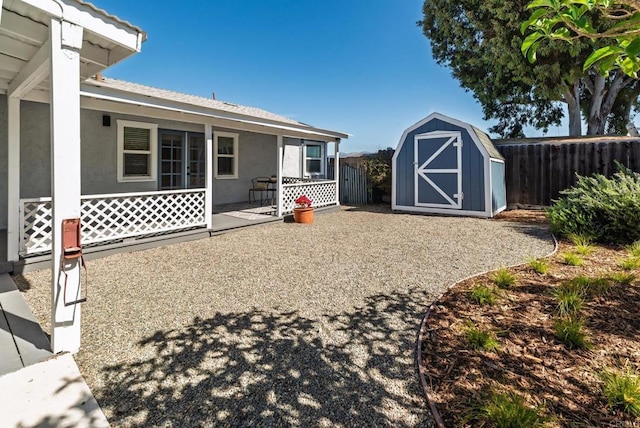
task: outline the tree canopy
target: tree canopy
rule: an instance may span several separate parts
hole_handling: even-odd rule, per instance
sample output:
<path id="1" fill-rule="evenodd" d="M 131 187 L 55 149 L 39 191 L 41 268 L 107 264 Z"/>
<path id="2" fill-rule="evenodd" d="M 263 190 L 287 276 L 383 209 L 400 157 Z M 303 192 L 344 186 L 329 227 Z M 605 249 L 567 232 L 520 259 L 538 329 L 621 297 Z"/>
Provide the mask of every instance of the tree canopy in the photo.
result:
<path id="1" fill-rule="evenodd" d="M 607 39 L 612 42 L 595 50 L 584 62 L 583 71 L 596 66 L 600 73 L 607 76 L 612 70 L 619 69 L 629 76 L 637 79 L 640 63 L 638 56 L 640 52 L 640 0 L 534 0 L 528 5 L 528 9 L 532 10 L 531 15 L 521 26 L 521 32 L 532 31 L 524 40 L 521 49 L 530 62 L 535 62 L 537 49 L 544 39 L 553 39 L 562 40 L 572 43 L 579 38 L 593 40 Z M 605 27 L 599 27 L 597 23 L 603 19 L 611 24 Z"/>
<path id="2" fill-rule="evenodd" d="M 486 119 L 497 119 L 498 124 L 489 130 L 503 137 L 524 137 L 524 128 L 529 126 L 546 131 L 551 126 L 560 124 L 564 114 L 563 103 L 566 104 L 569 115 L 569 135 L 582 135 L 582 113 L 587 120 L 587 134 L 605 133 L 605 130 L 623 132 L 631 110 L 637 103 L 639 89 L 637 82 L 622 73 L 614 72 L 604 77 L 592 69 L 584 70 L 582 65 L 594 48 L 591 40 L 577 39 L 570 44 L 551 38 L 545 43 L 536 45 L 536 61 L 533 65 L 522 55 L 521 48 L 524 38 L 520 31 L 521 25 L 531 17 L 531 11 L 527 9 L 529 1 L 521 0 L 506 2 L 499 0 L 425 0 L 423 7 L 423 20 L 419 22 L 426 37 L 430 39 L 434 60 L 448 67 L 464 89 L 471 91 L 482 107 Z"/>

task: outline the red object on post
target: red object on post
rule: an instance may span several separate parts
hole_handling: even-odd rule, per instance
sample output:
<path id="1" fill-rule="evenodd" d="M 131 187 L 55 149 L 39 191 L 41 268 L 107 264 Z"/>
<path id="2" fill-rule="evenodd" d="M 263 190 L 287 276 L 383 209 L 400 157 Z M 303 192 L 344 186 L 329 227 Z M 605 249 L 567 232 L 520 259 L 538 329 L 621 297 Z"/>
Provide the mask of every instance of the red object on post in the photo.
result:
<path id="1" fill-rule="evenodd" d="M 64 305 L 68 306 L 87 301 L 87 271 L 83 256 L 81 240 L 81 218 L 74 218 L 72 219 L 64 219 L 62 223 L 62 239 L 63 253 L 61 263 L 61 273 L 65 275 L 63 295 Z M 79 258 L 79 262 L 85 273 L 85 292 L 82 294 L 82 281 L 79 277 L 80 285 L 80 296 L 76 299 L 72 301 L 67 301 L 67 285 L 68 275 L 65 270 L 65 266 L 68 260 L 73 260 Z"/>

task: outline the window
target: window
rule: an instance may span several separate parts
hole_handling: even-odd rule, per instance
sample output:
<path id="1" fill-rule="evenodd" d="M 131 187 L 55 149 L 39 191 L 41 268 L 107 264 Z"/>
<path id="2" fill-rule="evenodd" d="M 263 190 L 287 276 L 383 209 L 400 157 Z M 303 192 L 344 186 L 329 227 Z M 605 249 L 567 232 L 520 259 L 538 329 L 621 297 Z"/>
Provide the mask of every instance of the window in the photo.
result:
<path id="1" fill-rule="evenodd" d="M 214 132 L 214 176 L 219 179 L 230 178 L 238 178 L 238 134 L 223 132 Z"/>
<path id="2" fill-rule="evenodd" d="M 311 144 L 307 143 L 304 148 L 305 166 L 304 176 L 322 176 L 324 173 L 324 166 L 323 145 L 319 144 Z"/>
<path id="3" fill-rule="evenodd" d="M 157 159 L 157 124 L 118 120 L 117 122 L 118 142 L 118 162 L 117 167 L 118 181 L 122 182 L 133 181 L 156 181 Z"/>

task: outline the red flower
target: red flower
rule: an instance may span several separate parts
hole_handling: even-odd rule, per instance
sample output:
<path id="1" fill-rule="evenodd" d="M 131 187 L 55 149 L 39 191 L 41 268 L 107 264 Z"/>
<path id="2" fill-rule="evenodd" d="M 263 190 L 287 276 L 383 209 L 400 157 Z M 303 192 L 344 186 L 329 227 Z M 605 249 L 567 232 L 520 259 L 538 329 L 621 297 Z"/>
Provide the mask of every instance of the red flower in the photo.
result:
<path id="1" fill-rule="evenodd" d="M 305 195 L 300 195 L 295 201 L 295 202 L 298 206 L 303 208 L 310 207 L 311 207 L 312 201 Z"/>

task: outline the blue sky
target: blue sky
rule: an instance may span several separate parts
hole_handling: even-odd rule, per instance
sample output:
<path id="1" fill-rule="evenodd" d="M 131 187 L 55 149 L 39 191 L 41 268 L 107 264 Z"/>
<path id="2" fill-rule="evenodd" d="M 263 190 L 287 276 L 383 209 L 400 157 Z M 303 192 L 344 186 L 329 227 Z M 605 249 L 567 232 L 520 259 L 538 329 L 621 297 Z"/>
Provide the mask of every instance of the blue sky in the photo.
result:
<path id="1" fill-rule="evenodd" d="M 214 92 L 218 99 L 261 108 L 319 127 L 346 132 L 353 135 L 340 146 L 343 152 L 374 151 L 388 147 L 395 147 L 404 129 L 435 111 L 466 121 L 486 130 L 492 124 L 482 120 L 482 111 L 471 95 L 460 88 L 448 69 L 437 65 L 432 59 L 428 42 L 415 22 L 421 19 L 422 0 L 224 0 L 168 2 L 164 0 L 93 0 L 95 5 L 142 28 L 149 35 L 140 53 L 107 70 L 104 75 L 157 87 L 208 97 Z M 553 128 L 548 135 L 558 134 Z"/>

